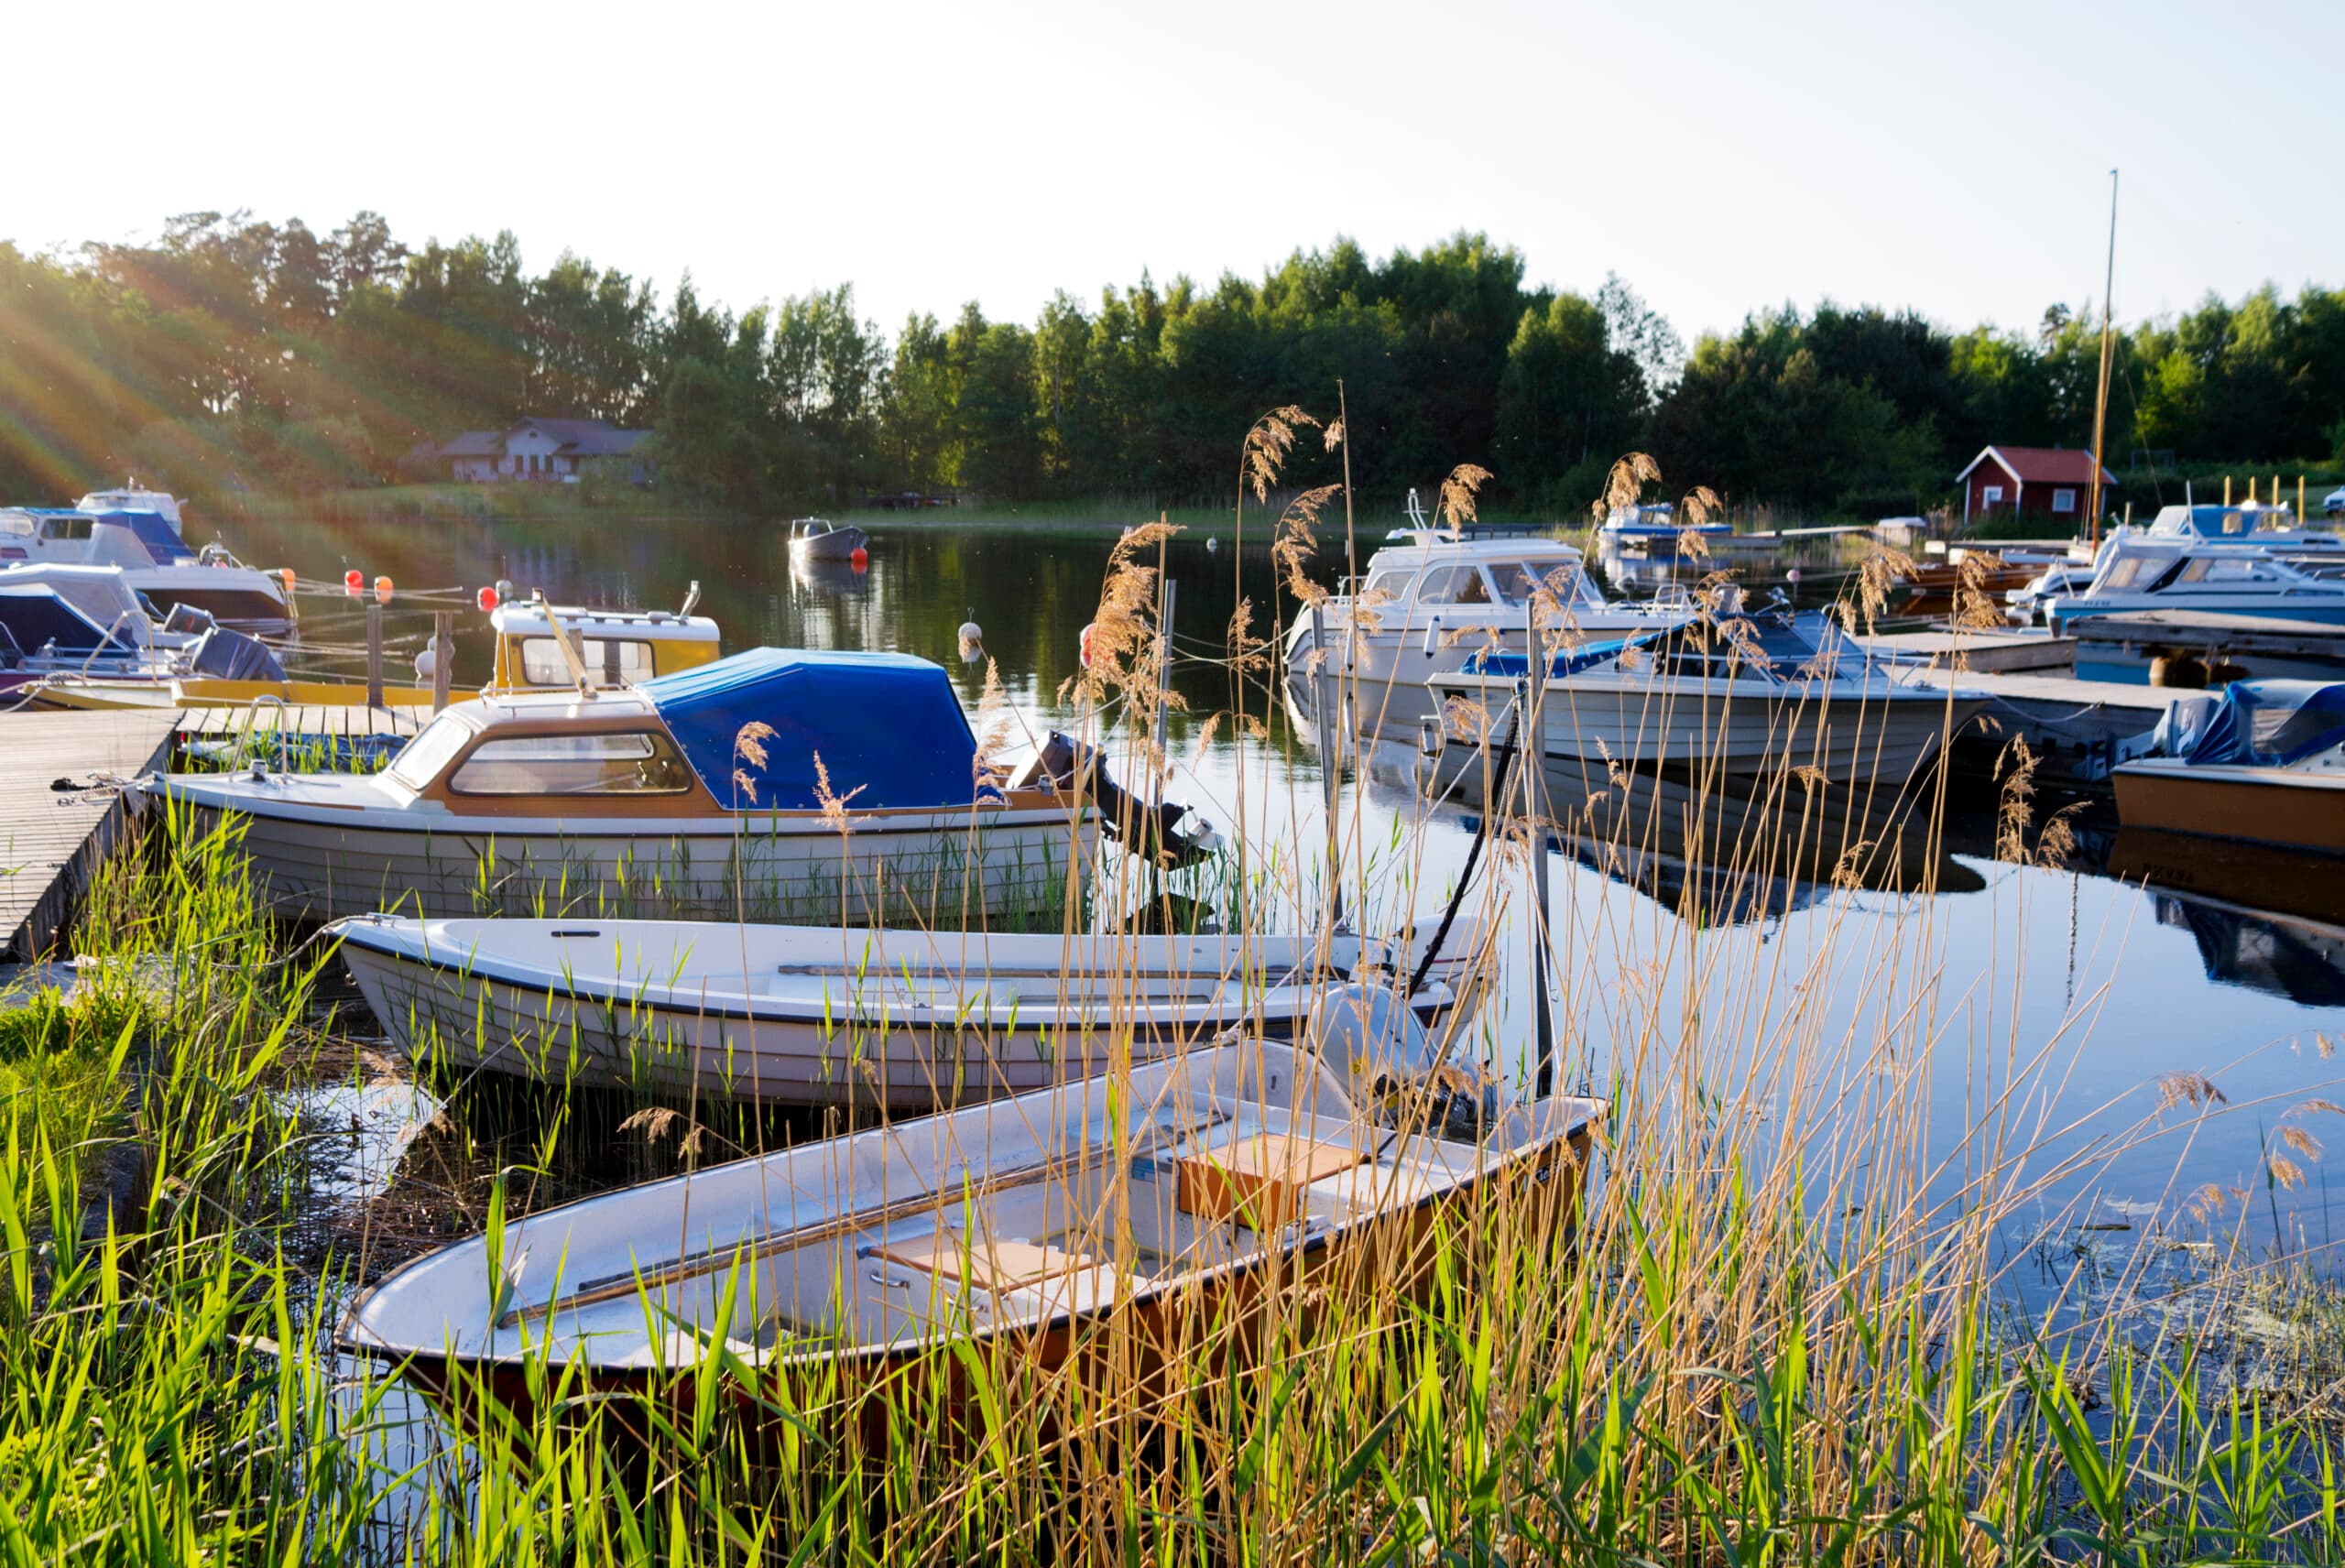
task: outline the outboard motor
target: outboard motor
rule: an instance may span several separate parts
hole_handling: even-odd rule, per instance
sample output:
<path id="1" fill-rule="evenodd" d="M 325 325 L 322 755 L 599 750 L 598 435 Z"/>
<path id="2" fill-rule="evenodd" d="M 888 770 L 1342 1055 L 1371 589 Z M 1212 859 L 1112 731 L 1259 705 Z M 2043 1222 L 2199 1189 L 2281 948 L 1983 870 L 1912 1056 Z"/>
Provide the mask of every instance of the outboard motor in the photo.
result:
<path id="1" fill-rule="evenodd" d="M 286 680 L 283 669 L 273 652 L 258 639 L 229 628 L 214 626 L 200 637 L 190 649 L 190 670 L 196 675 L 225 680 L 275 682 Z"/>
<path id="2" fill-rule="evenodd" d="M 1013 789 L 1047 789 L 1088 799 L 1097 806 L 1110 833 L 1127 851 L 1171 870 L 1196 864 L 1220 847 L 1219 835 L 1187 806 L 1180 802 L 1140 800 L 1113 780 L 1098 751 L 1054 729 L 1038 752 L 1014 773 L 1008 787 Z"/>
<path id="3" fill-rule="evenodd" d="M 1386 986 L 1352 983 L 1328 989 L 1306 1024 L 1306 1041 L 1326 1070 L 1344 1081 L 1346 1094 L 1356 1106 L 1385 1126 L 1425 1131 L 1443 1139 L 1473 1142 L 1496 1125 L 1501 1113 L 1497 1085 L 1490 1078 L 1439 1058 L 1423 1024 L 1402 996 Z"/>

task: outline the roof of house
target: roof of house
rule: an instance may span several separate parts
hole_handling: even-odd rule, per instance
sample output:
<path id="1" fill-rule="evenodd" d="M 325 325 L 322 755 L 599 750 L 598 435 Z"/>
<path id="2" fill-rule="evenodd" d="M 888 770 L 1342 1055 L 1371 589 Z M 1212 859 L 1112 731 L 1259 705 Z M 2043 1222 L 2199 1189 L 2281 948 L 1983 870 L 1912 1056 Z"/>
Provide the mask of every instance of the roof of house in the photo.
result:
<path id="1" fill-rule="evenodd" d="M 2093 454 L 2086 449 L 2053 449 L 1991 444 L 1957 475 L 1957 484 L 1965 483 L 1978 467 L 1991 461 L 2019 484 L 2090 485 L 2093 473 Z M 2100 482 L 2106 486 L 2119 482 L 2103 468 Z"/>
<path id="2" fill-rule="evenodd" d="M 581 456 L 615 455 L 628 452 L 649 434 L 646 431 L 619 430 L 598 419 L 561 419 L 529 418 L 518 422 L 512 429 L 533 428 L 561 442 L 561 452 Z"/>
<path id="3" fill-rule="evenodd" d="M 451 458 L 472 457 L 495 457 L 502 453 L 503 432 L 489 430 L 464 431 L 439 448 L 439 455 Z"/>

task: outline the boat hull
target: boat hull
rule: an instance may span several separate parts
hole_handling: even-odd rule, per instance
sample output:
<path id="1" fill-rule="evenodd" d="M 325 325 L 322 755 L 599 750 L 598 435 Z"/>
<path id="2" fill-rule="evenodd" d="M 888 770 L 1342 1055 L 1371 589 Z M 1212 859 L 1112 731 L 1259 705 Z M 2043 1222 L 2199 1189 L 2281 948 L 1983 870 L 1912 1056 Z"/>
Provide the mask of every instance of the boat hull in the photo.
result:
<path id="1" fill-rule="evenodd" d="M 2195 766 L 2162 757 L 2121 765 L 2112 775 L 2121 822 L 2127 827 L 2345 855 L 2345 774 L 2276 768 Z"/>
<path id="2" fill-rule="evenodd" d="M 797 537 L 790 541 L 791 552 L 794 558 L 813 561 L 849 561 L 856 551 L 867 548 L 867 535 L 858 528 L 844 528 L 827 533 Z"/>
<path id="3" fill-rule="evenodd" d="M 1860 692 L 1822 689 L 1822 682 L 1783 685 L 1751 680 L 1698 682 L 1589 671 L 1558 680 L 1544 691 L 1540 707 L 1542 746 L 1547 758 L 1629 767 L 1672 767 L 1752 775 L 1815 769 L 1834 784 L 1864 780 L 1893 788 L 1917 776 L 1986 705 L 1981 699 L 1875 686 Z M 1459 697 L 1480 710 L 1493 742 L 1506 734 L 1505 705 L 1512 701 L 1511 681 L 1460 676 L 1432 681 L 1436 695 Z"/>
<path id="4" fill-rule="evenodd" d="M 858 822 L 849 833 L 802 817 L 661 818 L 638 822 L 433 816 L 422 822 L 390 822 L 391 814 L 315 807 L 267 810 L 207 794 L 201 778 L 174 776 L 151 785 L 205 832 L 234 817 L 258 884 L 278 915 L 300 920 L 322 920 L 384 910 L 437 920 L 474 915 L 562 915 L 865 923 L 922 920 L 958 925 L 966 917 L 1052 919 L 1088 875 L 1096 841 L 1096 813 L 1055 808 L 899 812 Z"/>
<path id="5" fill-rule="evenodd" d="M 1046 1088 L 1107 1072 L 1121 1051 L 1136 1065 L 1194 1048 L 1231 1027 L 1255 1021 L 1271 1040 L 1294 1038 L 1322 990 L 1317 984 L 1278 984 L 1288 969 L 1314 967 L 1317 944 L 1307 939 L 1259 939 L 1246 953 L 1253 970 L 1224 975 L 1224 937 L 1120 939 L 1129 954 L 1052 937 L 842 932 L 836 929 L 645 925 L 539 932 L 576 942 L 575 954 L 516 960 L 479 950 L 516 921 L 452 922 L 446 929 L 355 920 L 339 928 L 344 961 L 395 1044 L 420 1067 L 495 1071 L 551 1083 L 615 1086 L 680 1098 L 693 1092 L 766 1104 L 875 1106 L 922 1111 Z M 1428 1028 L 1439 1023 L 1455 998 L 1445 984 L 1419 993 L 1414 1010 Z M 1332 979 L 1358 966 L 1358 939 L 1336 938 L 1327 956 Z M 941 975 L 924 964 L 930 955 L 954 961 Z M 634 942 L 624 960 L 612 948 Z"/>

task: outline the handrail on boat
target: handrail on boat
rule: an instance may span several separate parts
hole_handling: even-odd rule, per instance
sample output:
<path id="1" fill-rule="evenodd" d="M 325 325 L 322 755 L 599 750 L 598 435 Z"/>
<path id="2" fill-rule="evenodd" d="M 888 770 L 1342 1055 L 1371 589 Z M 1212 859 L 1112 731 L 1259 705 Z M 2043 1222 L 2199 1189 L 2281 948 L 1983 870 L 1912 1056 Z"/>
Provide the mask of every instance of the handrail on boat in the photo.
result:
<path id="1" fill-rule="evenodd" d="M 239 748 L 247 745 L 260 708 L 266 705 L 273 706 L 289 717 L 290 705 L 283 696 L 276 693 L 261 693 L 248 700 L 245 705 L 245 721 L 239 735 Z M 285 725 L 281 721 L 277 727 L 278 758 L 277 771 L 280 774 L 289 773 L 288 752 L 289 736 Z"/>

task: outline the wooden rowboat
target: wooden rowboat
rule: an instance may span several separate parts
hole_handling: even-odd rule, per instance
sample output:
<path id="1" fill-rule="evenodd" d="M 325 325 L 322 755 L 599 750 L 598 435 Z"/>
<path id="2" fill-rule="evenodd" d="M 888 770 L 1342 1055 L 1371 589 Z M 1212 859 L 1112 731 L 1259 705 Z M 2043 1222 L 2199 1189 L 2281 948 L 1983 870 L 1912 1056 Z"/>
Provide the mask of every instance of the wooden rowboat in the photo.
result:
<path id="1" fill-rule="evenodd" d="M 1249 1019 L 1276 1039 L 1296 1034 L 1328 985 L 1369 970 L 1415 969 L 1422 957 L 1339 933 L 1322 947 L 1314 937 L 1033 935 L 639 920 L 416 920 L 376 915 L 336 923 L 344 960 L 395 1043 L 419 1063 L 636 1088 L 679 1097 L 690 1092 L 777 1104 L 859 1103 L 917 1109 L 1048 1086 L 1103 1071 L 1115 1049 L 1143 1061 L 1193 1048 Z M 1472 977 L 1479 933 L 1460 933 L 1410 1002 L 1429 1027 L 1479 997 Z"/>
<path id="2" fill-rule="evenodd" d="M 409 1262 L 357 1296 L 337 1332 L 346 1350 L 387 1361 L 461 1412 L 478 1394 L 526 1410 L 533 1385 L 591 1397 L 629 1393 L 691 1399 L 703 1377 L 726 1378 L 747 1410 L 841 1401 L 867 1418 L 874 1395 L 919 1410 L 907 1386 L 926 1380 L 947 1410 L 965 1417 L 954 1368 L 994 1354 L 1028 1367 L 1099 1371 L 1098 1351 L 1143 1376 L 1194 1347 L 1201 1325 L 1246 1318 L 1274 1286 L 1306 1302 L 1342 1289 L 1421 1292 L 1436 1261 L 1435 1219 L 1489 1216 L 1508 1190 L 1533 1198 L 1532 1225 L 1566 1225 L 1601 1101 L 1565 1095 L 1508 1109 L 1467 1142 L 1386 1125 L 1356 1109 L 1351 1073 L 1307 1053 L 1233 1035 L 1213 1047 L 1099 1078 L 836 1138 L 552 1208 Z"/>

